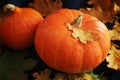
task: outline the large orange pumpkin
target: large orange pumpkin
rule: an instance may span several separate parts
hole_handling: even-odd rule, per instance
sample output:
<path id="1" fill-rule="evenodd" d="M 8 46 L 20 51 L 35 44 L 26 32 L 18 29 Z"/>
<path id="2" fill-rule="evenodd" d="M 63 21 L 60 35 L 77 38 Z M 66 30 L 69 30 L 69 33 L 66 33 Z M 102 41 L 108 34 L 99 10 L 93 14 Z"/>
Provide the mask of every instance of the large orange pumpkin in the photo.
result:
<path id="1" fill-rule="evenodd" d="M 96 18 L 90 15 L 86 14 L 83 13 L 77 10 L 63 9 L 56 11 L 53 13 L 47 16 L 42 23 L 40 23 L 38 28 L 37 29 L 35 37 L 35 47 L 37 52 L 40 57 L 48 66 L 57 70 L 69 73 L 77 73 L 81 72 L 81 73 L 95 68 L 96 67 L 105 59 L 110 48 L 110 39 L 108 30 L 106 26 Z"/>
<path id="2" fill-rule="evenodd" d="M 36 29 L 38 25 L 43 19 L 43 18 L 40 13 L 39 13 L 33 9 L 31 8 L 22 8 L 15 6 L 11 4 L 7 4 L 4 9 L 5 9 L 6 14 L 2 19 L 0 23 L 0 36 L 3 42 L 10 48 L 17 50 L 25 49 L 29 47 L 33 44 L 34 36 Z"/>

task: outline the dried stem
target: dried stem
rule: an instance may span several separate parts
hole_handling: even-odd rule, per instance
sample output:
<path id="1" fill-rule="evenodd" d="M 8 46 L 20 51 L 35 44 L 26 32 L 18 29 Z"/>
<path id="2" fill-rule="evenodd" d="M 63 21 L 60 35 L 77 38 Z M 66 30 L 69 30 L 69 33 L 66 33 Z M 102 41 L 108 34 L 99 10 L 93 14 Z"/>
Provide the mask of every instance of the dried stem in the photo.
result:
<path id="1" fill-rule="evenodd" d="M 77 27 L 81 26 L 82 22 L 82 17 L 84 16 L 80 14 L 79 16 L 78 14 L 78 16 L 72 23 L 73 26 L 77 26 Z"/>
<path id="2" fill-rule="evenodd" d="M 15 7 L 16 6 L 12 4 L 8 4 L 4 6 L 3 10 L 4 14 L 7 14 L 14 11 Z"/>

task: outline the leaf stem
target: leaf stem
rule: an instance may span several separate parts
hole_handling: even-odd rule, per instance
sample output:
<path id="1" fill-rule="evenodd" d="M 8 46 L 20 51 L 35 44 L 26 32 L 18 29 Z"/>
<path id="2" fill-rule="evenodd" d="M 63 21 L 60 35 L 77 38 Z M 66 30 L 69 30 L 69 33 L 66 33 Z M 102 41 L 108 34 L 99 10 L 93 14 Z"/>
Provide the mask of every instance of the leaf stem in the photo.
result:
<path id="1" fill-rule="evenodd" d="M 15 7 L 15 5 L 11 4 L 6 4 L 4 7 L 3 11 L 6 15 L 7 14 L 14 11 Z"/>
<path id="2" fill-rule="evenodd" d="M 82 22 L 82 19 L 83 15 L 81 14 L 79 15 L 78 16 L 75 20 L 74 18 L 74 22 L 73 20 L 72 25 L 77 27 L 81 26 Z"/>

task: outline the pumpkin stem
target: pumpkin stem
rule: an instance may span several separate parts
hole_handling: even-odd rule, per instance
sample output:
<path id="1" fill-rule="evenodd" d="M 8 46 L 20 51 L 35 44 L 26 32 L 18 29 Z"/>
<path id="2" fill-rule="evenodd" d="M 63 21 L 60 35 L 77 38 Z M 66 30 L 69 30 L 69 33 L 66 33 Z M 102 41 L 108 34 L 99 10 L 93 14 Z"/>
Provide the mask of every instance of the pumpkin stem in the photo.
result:
<path id="1" fill-rule="evenodd" d="M 10 12 L 14 11 L 15 7 L 16 6 L 12 4 L 8 4 L 4 6 L 3 10 L 4 14 L 10 13 Z"/>
<path id="2" fill-rule="evenodd" d="M 72 23 L 72 25 L 77 27 L 81 26 L 82 20 L 83 15 L 79 14 L 81 15 L 77 15 L 79 16 L 75 19 L 74 20 Z"/>

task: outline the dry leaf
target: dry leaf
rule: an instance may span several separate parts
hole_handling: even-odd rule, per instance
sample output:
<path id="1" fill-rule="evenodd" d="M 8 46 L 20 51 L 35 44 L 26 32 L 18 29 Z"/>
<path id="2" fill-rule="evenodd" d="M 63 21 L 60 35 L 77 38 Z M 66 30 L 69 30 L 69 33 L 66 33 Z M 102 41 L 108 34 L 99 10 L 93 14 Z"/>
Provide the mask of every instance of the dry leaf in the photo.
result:
<path id="1" fill-rule="evenodd" d="M 99 36 L 97 34 L 93 34 L 91 31 L 82 29 L 77 27 L 77 28 L 74 26 L 68 23 L 66 25 L 68 29 L 72 31 L 72 37 L 76 39 L 77 37 L 82 43 L 86 44 L 88 42 L 95 41 L 99 39 Z"/>
<path id="2" fill-rule="evenodd" d="M 108 65 L 108 67 L 116 70 L 120 70 L 120 50 L 116 48 L 119 46 L 117 46 L 114 44 L 113 44 L 110 51 L 108 57 L 107 55 L 106 60 L 108 63 L 107 67 Z"/>
<path id="3" fill-rule="evenodd" d="M 85 13 L 89 14 L 96 17 L 101 21 L 105 23 L 110 22 L 111 24 L 114 20 L 115 22 L 115 18 L 116 19 L 114 15 L 113 15 L 109 12 L 105 12 L 100 10 L 102 9 L 98 6 L 97 10 L 96 8 L 91 8 L 81 9 L 79 10 Z"/>
<path id="4" fill-rule="evenodd" d="M 58 73 L 58 75 L 57 73 L 54 79 L 55 80 L 94 80 L 93 76 L 92 75 L 87 73 L 79 74 L 69 74 L 61 73 L 63 74 Z"/>
<path id="5" fill-rule="evenodd" d="M 53 12 L 54 11 L 59 9 L 62 8 L 62 4 L 61 0 L 34 0 L 33 7 L 35 9 L 39 12 L 44 16 L 46 16 Z"/>
<path id="6" fill-rule="evenodd" d="M 116 22 L 115 23 L 112 30 L 109 30 L 110 34 L 111 40 L 120 40 L 120 23 Z"/>
<path id="7" fill-rule="evenodd" d="M 93 7 L 91 8 L 79 9 L 85 13 L 86 13 L 90 14 L 96 17 L 100 20 L 104 22 L 104 23 L 111 22 L 115 21 L 116 19 L 115 13 L 114 10 L 114 4 L 115 3 L 111 2 L 111 0 L 90 0 L 90 2 L 88 2 L 93 4 Z"/>
<path id="8" fill-rule="evenodd" d="M 33 78 L 34 76 L 35 80 L 51 80 L 50 77 L 51 71 L 48 69 L 43 70 L 45 71 L 40 71 L 40 73 L 36 72 L 33 73 Z"/>
<path id="9" fill-rule="evenodd" d="M 80 77 L 75 77 L 74 80 L 94 80 L 93 76 L 87 73 L 84 74 Z"/>
<path id="10" fill-rule="evenodd" d="M 120 5 L 118 6 L 115 2 L 114 6 L 114 10 L 116 14 L 120 14 Z"/>
<path id="11" fill-rule="evenodd" d="M 120 0 L 114 0 L 115 3 L 119 6 L 120 6 Z"/>
<path id="12" fill-rule="evenodd" d="M 106 80 L 103 76 L 102 74 L 97 75 L 99 74 L 94 74 L 93 71 L 86 72 L 82 73 L 72 74 L 73 73 L 69 74 L 71 73 L 57 72 L 52 75 L 55 77 L 50 78 L 51 72 L 51 70 L 49 69 L 45 69 L 44 71 L 40 71 L 40 73 L 36 72 L 33 73 L 33 77 L 36 78 L 33 80 Z"/>
<path id="13" fill-rule="evenodd" d="M 89 0 L 90 2 L 94 4 L 95 8 L 96 6 L 100 6 L 103 11 L 111 11 L 112 8 L 113 10 L 113 2 L 112 4 L 110 0 Z"/>

